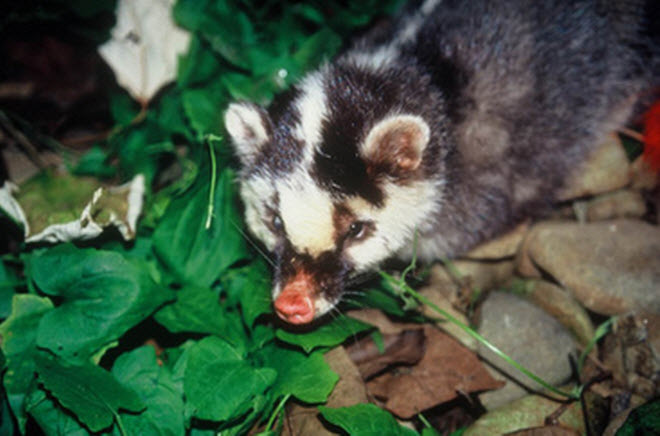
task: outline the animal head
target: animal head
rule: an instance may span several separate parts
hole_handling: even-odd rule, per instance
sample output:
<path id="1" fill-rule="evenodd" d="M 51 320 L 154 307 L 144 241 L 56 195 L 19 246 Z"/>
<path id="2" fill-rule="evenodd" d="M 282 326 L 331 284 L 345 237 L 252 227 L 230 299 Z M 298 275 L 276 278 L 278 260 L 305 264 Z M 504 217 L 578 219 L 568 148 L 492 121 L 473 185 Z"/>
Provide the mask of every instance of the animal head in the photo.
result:
<path id="1" fill-rule="evenodd" d="M 288 323 L 305 324 L 327 312 L 340 300 L 346 281 L 356 274 L 372 269 L 411 242 L 416 229 L 423 225 L 436 204 L 437 183 L 429 180 L 424 163 L 433 134 L 424 114 L 409 105 L 398 86 L 389 85 L 378 77 L 356 70 L 328 67 L 309 75 L 295 87 L 274 101 L 268 110 L 251 103 L 232 103 L 225 114 L 225 124 L 243 168 L 240 177 L 240 193 L 245 206 L 245 218 L 250 231 L 273 253 L 276 261 L 273 296 L 276 313 Z"/>

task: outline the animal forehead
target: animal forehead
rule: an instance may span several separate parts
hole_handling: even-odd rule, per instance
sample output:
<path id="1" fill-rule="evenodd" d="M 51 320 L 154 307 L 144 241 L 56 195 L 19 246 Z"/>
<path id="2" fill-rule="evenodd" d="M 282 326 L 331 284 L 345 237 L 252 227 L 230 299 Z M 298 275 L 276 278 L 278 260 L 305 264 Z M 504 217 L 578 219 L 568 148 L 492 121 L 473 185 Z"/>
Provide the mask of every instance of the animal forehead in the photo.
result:
<path id="1" fill-rule="evenodd" d="M 335 208 L 330 194 L 316 184 L 306 171 L 297 171 L 287 177 L 280 179 L 276 183 L 279 200 L 279 211 L 289 241 L 297 252 L 317 256 L 326 251 L 333 250 L 335 246 L 333 214 Z"/>

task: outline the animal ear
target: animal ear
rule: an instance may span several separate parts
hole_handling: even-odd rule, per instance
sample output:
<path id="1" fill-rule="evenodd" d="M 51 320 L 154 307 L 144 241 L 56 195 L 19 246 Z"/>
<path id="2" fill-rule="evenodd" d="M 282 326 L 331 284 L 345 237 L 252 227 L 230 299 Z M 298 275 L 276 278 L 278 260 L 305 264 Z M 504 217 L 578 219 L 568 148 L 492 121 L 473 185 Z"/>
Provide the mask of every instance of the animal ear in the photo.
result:
<path id="1" fill-rule="evenodd" d="M 255 158 L 263 146 L 270 138 L 270 120 L 266 111 L 262 108 L 254 104 L 246 102 L 239 103 L 231 103 L 224 116 L 225 127 L 231 137 L 237 154 L 243 165 L 248 165 L 252 164 Z"/>
<path id="2" fill-rule="evenodd" d="M 366 160 L 368 169 L 370 173 L 385 172 L 394 175 L 404 175 L 417 169 L 421 162 L 423 152 L 430 140 L 430 130 L 428 125 L 420 116 L 404 115 L 391 116 L 377 123 L 370 131 L 360 150 L 362 157 Z"/>

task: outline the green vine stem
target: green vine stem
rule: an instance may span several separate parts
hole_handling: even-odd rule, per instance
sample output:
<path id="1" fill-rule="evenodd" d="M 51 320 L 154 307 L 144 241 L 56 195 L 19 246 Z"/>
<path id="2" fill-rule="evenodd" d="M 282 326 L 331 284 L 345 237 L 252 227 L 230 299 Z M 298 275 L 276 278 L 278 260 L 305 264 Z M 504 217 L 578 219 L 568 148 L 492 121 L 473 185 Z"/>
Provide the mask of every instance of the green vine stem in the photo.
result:
<path id="1" fill-rule="evenodd" d="M 410 295 L 422 303 L 426 305 L 484 345 L 499 357 L 529 378 L 542 386 L 552 392 L 563 397 L 575 400 L 579 399 L 581 390 L 578 386 L 570 392 L 566 392 L 553 386 L 514 360 L 474 330 L 469 327 L 453 316 L 436 305 L 428 299 L 413 289 L 405 282 L 397 279 L 381 270 L 380 275 L 390 283 L 395 289 L 397 288 Z"/>
<path id="2" fill-rule="evenodd" d="M 221 137 L 213 134 L 209 134 L 205 136 L 205 140 L 208 145 L 211 162 L 211 175 L 210 188 L 208 202 L 207 215 L 205 225 L 205 229 L 207 230 L 211 227 L 211 223 L 213 218 L 214 210 L 214 205 L 215 191 L 217 175 L 217 168 L 215 152 L 213 145 L 213 141 L 218 141 L 222 139 Z"/>
<path id="3" fill-rule="evenodd" d="M 276 418 L 279 415 L 280 411 L 288 400 L 290 398 L 291 394 L 287 394 L 282 398 L 277 406 L 271 415 L 266 425 L 266 430 L 270 430 L 273 425 Z"/>
<path id="4" fill-rule="evenodd" d="M 118 412 L 113 411 L 113 413 L 119 432 L 121 436 L 127 436 L 127 434 L 123 425 L 123 422 Z"/>

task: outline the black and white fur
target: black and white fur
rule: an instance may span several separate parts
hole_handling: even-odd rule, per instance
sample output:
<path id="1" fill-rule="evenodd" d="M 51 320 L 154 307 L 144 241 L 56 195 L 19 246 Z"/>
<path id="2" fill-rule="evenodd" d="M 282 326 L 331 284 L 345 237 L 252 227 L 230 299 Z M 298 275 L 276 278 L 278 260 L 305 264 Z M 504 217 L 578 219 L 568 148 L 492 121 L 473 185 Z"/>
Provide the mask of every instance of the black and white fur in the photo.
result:
<path id="1" fill-rule="evenodd" d="M 539 214 L 551 203 L 562 182 L 597 142 L 628 120 L 634 103 L 658 82 L 658 23 L 653 1 L 581 0 L 429 0 L 386 25 L 381 25 L 332 62 L 305 76 L 296 86 L 277 98 L 267 110 L 247 102 L 233 103 L 225 114 L 225 123 L 243 167 L 240 182 L 249 230 L 275 254 L 276 266 L 273 295 L 279 315 L 291 323 L 305 323 L 331 309 L 342 296 L 344 282 L 353 275 L 374 268 L 389 257 L 411 258 L 414 234 L 418 233 L 417 255 L 426 261 L 458 254 L 507 229 L 526 216 Z"/>

